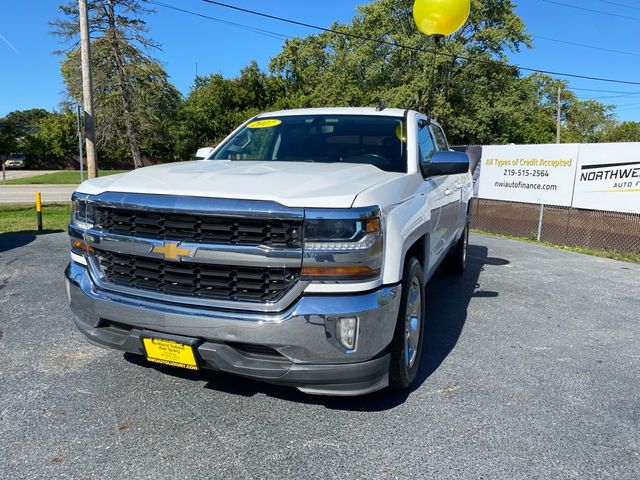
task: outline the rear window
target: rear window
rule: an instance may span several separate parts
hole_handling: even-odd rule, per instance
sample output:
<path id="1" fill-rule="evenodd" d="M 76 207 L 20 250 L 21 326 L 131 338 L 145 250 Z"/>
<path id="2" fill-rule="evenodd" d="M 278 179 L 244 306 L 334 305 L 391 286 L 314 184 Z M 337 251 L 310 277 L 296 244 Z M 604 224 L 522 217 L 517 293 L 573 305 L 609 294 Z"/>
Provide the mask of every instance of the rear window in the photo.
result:
<path id="1" fill-rule="evenodd" d="M 213 159 L 238 161 L 247 160 L 301 162 L 370 164 L 389 172 L 407 172 L 406 151 L 406 128 L 402 117 L 394 117 L 355 115 L 306 115 L 265 118 L 250 122 L 222 145 Z"/>

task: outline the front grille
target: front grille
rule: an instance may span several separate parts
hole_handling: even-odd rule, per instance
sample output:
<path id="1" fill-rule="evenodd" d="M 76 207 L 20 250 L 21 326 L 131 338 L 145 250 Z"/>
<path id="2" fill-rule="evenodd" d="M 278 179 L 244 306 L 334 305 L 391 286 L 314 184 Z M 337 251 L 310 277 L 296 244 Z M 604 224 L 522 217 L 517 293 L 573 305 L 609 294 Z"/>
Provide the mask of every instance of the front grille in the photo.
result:
<path id="1" fill-rule="evenodd" d="M 96 256 L 106 281 L 113 284 L 137 289 L 167 294 L 210 299 L 250 302 L 274 302 L 279 300 L 298 279 L 299 269 L 228 266 L 169 261 L 145 257 L 120 254 L 100 250 L 96 250 Z"/>
<path id="2" fill-rule="evenodd" d="M 276 247 L 301 247 L 301 221 L 282 220 L 269 218 L 259 219 L 235 218 L 211 215 L 195 215 L 182 213 L 149 212 L 141 210 L 116 208 L 97 206 L 95 210 L 95 224 L 110 233 L 148 238 L 223 244 L 264 245 Z"/>

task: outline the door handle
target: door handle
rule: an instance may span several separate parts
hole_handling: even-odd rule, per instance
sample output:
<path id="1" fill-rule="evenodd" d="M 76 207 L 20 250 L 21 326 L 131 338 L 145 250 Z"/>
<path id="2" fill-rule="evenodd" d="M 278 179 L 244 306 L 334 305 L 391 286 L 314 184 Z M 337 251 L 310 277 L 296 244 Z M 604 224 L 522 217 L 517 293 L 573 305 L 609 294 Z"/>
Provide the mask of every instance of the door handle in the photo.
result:
<path id="1" fill-rule="evenodd" d="M 453 194 L 455 191 L 456 190 L 448 189 L 446 191 L 445 189 L 444 196 L 448 196 Z"/>

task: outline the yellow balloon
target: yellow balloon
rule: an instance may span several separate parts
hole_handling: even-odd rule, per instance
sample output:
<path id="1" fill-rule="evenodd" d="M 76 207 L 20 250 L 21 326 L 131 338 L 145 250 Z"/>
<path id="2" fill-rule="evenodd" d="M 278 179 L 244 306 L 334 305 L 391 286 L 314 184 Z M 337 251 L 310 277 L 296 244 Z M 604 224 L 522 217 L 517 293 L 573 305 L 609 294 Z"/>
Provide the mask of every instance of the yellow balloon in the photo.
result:
<path id="1" fill-rule="evenodd" d="M 414 19 L 419 29 L 424 33 L 429 35 L 449 36 L 463 26 L 470 13 L 470 0 L 415 0 L 413 11 Z"/>

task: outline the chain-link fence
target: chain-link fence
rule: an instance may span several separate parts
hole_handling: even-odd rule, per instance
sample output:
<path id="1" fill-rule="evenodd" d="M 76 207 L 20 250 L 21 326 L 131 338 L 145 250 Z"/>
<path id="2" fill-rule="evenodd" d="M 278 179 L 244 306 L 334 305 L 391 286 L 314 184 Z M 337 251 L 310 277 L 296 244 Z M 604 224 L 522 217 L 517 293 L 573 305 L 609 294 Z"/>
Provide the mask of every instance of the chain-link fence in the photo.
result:
<path id="1" fill-rule="evenodd" d="M 472 228 L 494 233 L 538 239 L 542 241 L 548 241 L 554 244 L 640 253 L 640 214 L 623 213 L 606 211 L 575 209 L 570 207 L 546 206 L 541 210 L 540 205 L 535 204 L 474 198 L 472 211 Z"/>

